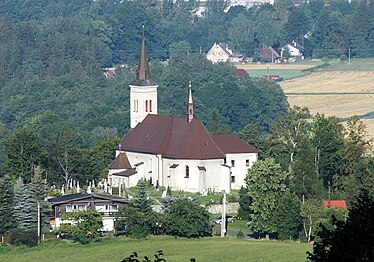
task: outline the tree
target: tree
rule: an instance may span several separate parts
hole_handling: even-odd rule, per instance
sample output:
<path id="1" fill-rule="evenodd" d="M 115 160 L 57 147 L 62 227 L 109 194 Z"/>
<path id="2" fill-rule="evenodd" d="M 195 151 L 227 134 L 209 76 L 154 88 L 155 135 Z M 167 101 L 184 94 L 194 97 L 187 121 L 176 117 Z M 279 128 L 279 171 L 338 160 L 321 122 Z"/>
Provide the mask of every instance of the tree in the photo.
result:
<path id="1" fill-rule="evenodd" d="M 292 169 L 293 171 L 292 177 L 290 179 L 290 190 L 296 194 L 300 199 L 319 199 L 322 197 L 323 189 L 323 184 L 320 178 L 316 168 L 315 161 L 315 154 L 311 143 L 309 138 L 305 137 L 300 143 L 299 150 L 295 158 Z"/>
<path id="2" fill-rule="evenodd" d="M 152 202 L 149 198 L 146 189 L 146 182 L 144 179 L 140 179 L 137 185 L 137 192 L 131 205 L 126 205 L 120 210 L 116 216 L 117 218 L 117 222 L 115 226 L 116 230 L 134 238 L 143 238 L 147 236 L 151 233 L 157 234 L 159 227 L 157 222 L 158 218 L 152 208 Z"/>
<path id="3" fill-rule="evenodd" d="M 316 114 L 313 120 L 312 127 L 312 143 L 315 150 L 315 162 L 317 170 L 321 177 L 324 185 L 327 189 L 329 183 L 332 183 L 332 179 L 334 175 L 340 174 L 343 155 L 344 144 L 344 140 L 343 127 L 338 118 L 334 117 L 326 117 L 322 114 Z"/>
<path id="4" fill-rule="evenodd" d="M 39 166 L 34 168 L 34 174 L 32 178 L 31 177 L 31 182 L 26 186 L 28 187 L 27 194 L 28 194 L 27 203 L 25 205 L 30 207 L 29 209 L 31 212 L 31 224 L 32 228 L 37 229 L 38 217 L 37 219 L 38 213 L 38 202 L 40 206 L 40 217 L 41 221 L 40 225 L 42 232 L 48 232 L 50 226 L 49 219 L 48 215 L 50 210 L 49 211 L 47 200 L 46 202 L 48 192 L 48 188 L 47 184 L 46 179 L 43 179 L 42 174 L 43 176 L 43 171 Z"/>
<path id="5" fill-rule="evenodd" d="M 211 113 L 211 132 L 209 132 L 213 135 L 216 135 L 228 133 L 230 132 L 229 128 L 225 125 L 224 125 L 220 122 L 219 115 L 216 109 L 213 109 Z"/>
<path id="6" fill-rule="evenodd" d="M 28 203 L 29 197 L 28 189 L 27 187 L 23 182 L 22 178 L 20 177 L 19 177 L 14 188 L 14 218 L 16 222 L 19 229 L 30 229 L 31 227 L 31 222 L 32 218 L 31 211 L 31 207 Z"/>
<path id="7" fill-rule="evenodd" d="M 272 214 L 272 218 L 271 219 L 274 224 L 275 230 L 279 239 L 287 240 L 288 239 L 297 239 L 299 236 L 299 230 L 301 229 L 302 221 L 300 213 L 300 209 L 301 201 L 297 197 L 297 196 L 293 194 L 286 190 L 277 201 L 276 206 Z"/>
<path id="8" fill-rule="evenodd" d="M 303 220 L 303 231 L 307 242 L 310 242 L 315 233 L 316 230 L 318 230 L 318 226 L 320 222 L 323 218 L 324 216 L 323 211 L 323 207 L 320 202 L 321 201 L 311 200 L 307 200 L 302 203 L 301 208 L 301 216 Z"/>
<path id="9" fill-rule="evenodd" d="M 310 26 L 308 18 L 305 13 L 302 9 L 296 8 L 298 9 L 293 9 L 290 13 L 290 14 L 284 27 L 285 33 L 285 38 L 286 42 L 295 41 L 300 44 L 303 45 L 304 37 L 308 32 L 310 30 Z"/>
<path id="10" fill-rule="evenodd" d="M 249 169 L 245 181 L 248 189 L 248 193 L 252 200 L 250 207 L 252 211 L 248 225 L 253 232 L 260 233 L 273 233 L 277 231 L 271 220 L 272 214 L 275 209 L 278 200 L 286 189 L 287 173 L 283 171 L 280 165 L 272 158 L 268 158 L 266 159 L 255 162 L 251 169 Z"/>
<path id="11" fill-rule="evenodd" d="M 245 220 L 249 220 L 250 219 L 250 215 L 252 212 L 250 208 L 251 204 L 252 201 L 250 196 L 249 196 L 247 187 L 243 186 L 241 186 L 241 187 L 239 190 L 239 203 L 238 216 L 243 219 Z"/>
<path id="12" fill-rule="evenodd" d="M 253 146 L 259 150 L 261 155 L 261 153 L 264 150 L 265 136 L 262 131 L 260 127 L 256 124 L 250 123 L 245 126 L 244 129 L 240 130 L 237 134 L 238 137 L 243 140 L 247 143 Z"/>
<path id="13" fill-rule="evenodd" d="M 210 236 L 212 232 L 210 224 L 210 217 L 209 213 L 205 208 L 194 202 L 187 199 L 176 199 L 164 210 L 165 214 L 164 221 L 164 229 L 166 234 L 174 236 L 192 238 L 196 238 Z"/>
<path id="14" fill-rule="evenodd" d="M 73 241 L 78 242 L 82 244 L 86 244 L 93 241 L 97 241 L 100 236 L 100 230 L 103 226 L 102 221 L 102 215 L 95 211 L 77 211 L 75 212 L 68 212 L 63 215 L 63 219 L 73 221 L 71 224 L 62 224 L 60 230 L 62 232 L 67 233 L 71 237 Z"/>
<path id="15" fill-rule="evenodd" d="M 288 156 L 288 161 L 284 165 L 287 169 L 289 173 L 292 173 L 292 166 L 294 159 L 294 157 L 297 152 L 301 142 L 304 137 L 309 135 L 310 131 L 310 125 L 307 120 L 311 118 L 309 110 L 305 107 L 303 108 L 295 106 L 295 107 L 289 109 L 288 115 L 280 117 L 273 125 L 271 131 L 271 137 L 274 143 L 281 145 L 281 148 L 271 153 L 271 156 L 275 156 L 286 153 Z"/>
<path id="16" fill-rule="evenodd" d="M 41 154 L 41 148 L 38 137 L 37 133 L 33 130 L 29 128 L 25 127 L 18 130 L 10 134 L 7 138 L 4 143 L 5 157 L 5 168 L 8 173 L 11 174 L 16 178 L 21 177 L 26 181 L 30 181 L 33 169 L 33 166 L 37 164 L 40 160 Z"/>
<path id="17" fill-rule="evenodd" d="M 16 227 L 17 225 L 14 220 L 13 205 L 14 192 L 13 189 L 12 180 L 10 176 L 6 175 L 2 178 L 0 178 L 0 222 L 1 220 L 0 227 L 0 235 L 3 235 L 7 233 L 12 229 Z"/>
<path id="18" fill-rule="evenodd" d="M 321 240 L 314 243 L 313 248 L 313 253 L 308 252 L 309 261 L 371 261 L 374 256 L 374 248 L 372 244 L 374 240 L 374 225 L 373 221 L 374 207 L 374 199 L 369 196 L 368 192 L 362 191 L 359 196 L 357 204 L 354 205 L 349 212 L 348 218 L 346 222 L 333 219 L 333 223 L 334 227 L 332 229 L 322 226 L 321 230 L 318 234 Z"/>

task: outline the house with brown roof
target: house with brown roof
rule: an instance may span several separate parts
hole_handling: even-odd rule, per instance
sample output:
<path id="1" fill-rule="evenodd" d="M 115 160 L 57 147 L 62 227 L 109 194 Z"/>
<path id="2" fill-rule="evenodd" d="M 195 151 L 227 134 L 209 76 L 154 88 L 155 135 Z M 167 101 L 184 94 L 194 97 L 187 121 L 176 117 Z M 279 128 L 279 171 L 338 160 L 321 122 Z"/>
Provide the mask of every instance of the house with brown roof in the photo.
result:
<path id="1" fill-rule="evenodd" d="M 137 100 L 137 107 L 130 111 L 131 129 L 123 138 L 116 150 L 116 157 L 109 166 L 108 179 L 110 185 L 116 187 L 134 187 L 140 179 L 151 180 L 155 186 L 168 186 L 175 190 L 182 190 L 192 192 L 223 191 L 229 192 L 233 189 L 237 189 L 244 184 L 244 179 L 248 170 L 257 159 L 258 155 L 258 150 L 233 135 L 212 136 L 199 118 L 195 114 L 195 107 L 190 81 L 186 105 L 186 116 L 169 116 L 157 114 L 157 85 L 151 78 L 150 71 L 145 53 L 144 34 L 143 36 L 141 56 L 136 79 L 130 86 L 130 96 L 132 100 Z M 156 96 L 153 94 L 156 89 Z"/>
<path id="2" fill-rule="evenodd" d="M 231 62 L 236 63 L 242 61 L 243 57 L 241 54 L 237 54 L 232 51 L 232 50 L 228 48 L 228 44 L 226 43 L 214 43 L 210 50 L 208 52 L 206 56 L 208 60 L 212 61 L 213 63 L 224 62 Z"/>
<path id="3" fill-rule="evenodd" d="M 273 63 L 277 61 L 280 57 L 280 55 L 274 50 L 272 46 L 268 46 L 264 48 L 263 49 L 260 53 L 258 57 L 258 61 L 263 62 L 269 63 Z"/>

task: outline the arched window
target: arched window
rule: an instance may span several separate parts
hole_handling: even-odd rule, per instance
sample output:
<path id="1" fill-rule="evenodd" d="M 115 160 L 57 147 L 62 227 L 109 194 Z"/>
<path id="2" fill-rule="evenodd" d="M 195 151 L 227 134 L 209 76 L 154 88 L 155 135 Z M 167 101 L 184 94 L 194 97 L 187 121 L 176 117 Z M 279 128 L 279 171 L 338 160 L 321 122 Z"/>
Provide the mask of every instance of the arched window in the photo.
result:
<path id="1" fill-rule="evenodd" d="M 136 101 L 134 98 L 133 105 L 133 112 L 136 112 Z"/>
<path id="2" fill-rule="evenodd" d="M 149 100 L 149 112 L 152 112 L 152 100 Z"/>
<path id="3" fill-rule="evenodd" d="M 135 100 L 135 112 L 138 112 L 138 100 Z"/>
<path id="4" fill-rule="evenodd" d="M 149 164 L 148 169 L 149 171 L 147 172 L 151 173 L 153 169 L 153 165 L 152 158 L 149 158 Z"/>
<path id="5" fill-rule="evenodd" d="M 146 100 L 145 103 L 145 112 L 148 112 L 148 100 Z"/>
<path id="6" fill-rule="evenodd" d="M 189 166 L 185 166 L 185 177 L 183 178 L 189 178 Z"/>

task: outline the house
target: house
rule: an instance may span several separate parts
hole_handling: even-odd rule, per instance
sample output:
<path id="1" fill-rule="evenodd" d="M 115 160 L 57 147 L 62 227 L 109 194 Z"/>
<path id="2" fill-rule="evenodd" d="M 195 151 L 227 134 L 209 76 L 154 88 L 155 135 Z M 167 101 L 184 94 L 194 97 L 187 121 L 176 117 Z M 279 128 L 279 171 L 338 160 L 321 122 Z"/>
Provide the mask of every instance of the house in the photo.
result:
<path id="1" fill-rule="evenodd" d="M 91 210 L 100 212 L 103 216 L 103 231 L 114 231 L 114 226 L 115 218 L 118 211 L 121 207 L 129 203 L 129 200 L 122 198 L 109 195 L 95 194 L 79 193 L 72 194 L 60 196 L 47 200 L 52 204 L 52 208 L 54 213 L 52 217 L 50 217 L 52 221 L 51 225 L 58 229 L 61 225 L 68 222 L 62 219 L 62 215 L 68 212 L 81 211 Z"/>
<path id="2" fill-rule="evenodd" d="M 269 63 L 273 63 L 277 61 L 281 57 L 271 46 L 267 46 L 261 51 L 258 57 L 258 61 L 263 62 Z"/>
<path id="3" fill-rule="evenodd" d="M 186 110 L 185 116 L 169 116 L 157 114 L 157 93 L 158 85 L 151 79 L 150 70 L 145 51 L 145 43 L 143 38 L 140 60 L 135 81 L 130 86 L 130 130 L 124 137 L 116 150 L 115 158 L 108 168 L 108 181 L 111 186 L 123 188 L 135 186 L 139 180 L 143 178 L 151 181 L 154 186 L 170 187 L 176 190 L 205 193 L 209 191 L 220 192 L 224 190 L 229 193 L 232 189 L 239 189 L 244 183 L 244 179 L 248 170 L 258 158 L 258 150 L 233 135 L 211 136 L 201 120 L 195 115 L 195 105 L 190 81 L 187 93 Z"/>
<path id="4" fill-rule="evenodd" d="M 325 208 L 336 207 L 340 207 L 346 210 L 347 210 L 347 208 L 346 201 L 344 200 L 329 200 L 331 201 L 325 200 L 324 202 L 324 206 Z"/>
<path id="5" fill-rule="evenodd" d="M 283 47 L 281 52 L 282 56 L 284 55 L 286 51 L 288 51 L 289 57 L 292 58 L 299 60 L 303 60 L 304 58 L 303 54 L 304 48 L 304 47 L 298 44 L 294 41 L 291 41 L 293 42 L 287 44 L 287 45 Z"/>
<path id="6" fill-rule="evenodd" d="M 224 43 L 214 43 L 214 44 L 208 52 L 206 56 L 208 60 L 212 61 L 213 63 L 224 62 L 229 62 L 236 63 L 240 62 L 244 59 L 243 58 L 241 54 L 234 54 L 232 50 L 228 48 L 228 44 Z"/>

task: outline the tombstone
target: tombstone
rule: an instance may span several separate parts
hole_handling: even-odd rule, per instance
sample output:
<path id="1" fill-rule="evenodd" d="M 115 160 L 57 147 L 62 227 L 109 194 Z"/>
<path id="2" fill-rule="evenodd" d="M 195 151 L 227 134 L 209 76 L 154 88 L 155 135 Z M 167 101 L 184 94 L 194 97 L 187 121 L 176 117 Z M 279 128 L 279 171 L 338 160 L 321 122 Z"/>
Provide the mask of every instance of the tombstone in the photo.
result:
<path id="1" fill-rule="evenodd" d="M 91 187 L 90 184 L 87 188 L 86 193 L 91 194 L 92 190 L 91 192 Z"/>
<path id="2" fill-rule="evenodd" d="M 167 190 L 166 190 L 162 192 L 162 198 L 165 198 L 167 195 Z"/>
<path id="3" fill-rule="evenodd" d="M 62 196 L 63 195 L 65 194 L 65 190 L 64 185 L 62 185 L 61 192 Z"/>
<path id="4" fill-rule="evenodd" d="M 80 193 L 80 189 L 79 182 L 78 180 L 76 186 L 77 193 Z"/>

